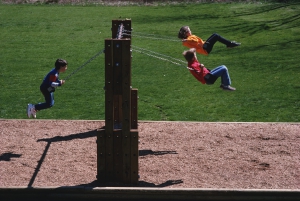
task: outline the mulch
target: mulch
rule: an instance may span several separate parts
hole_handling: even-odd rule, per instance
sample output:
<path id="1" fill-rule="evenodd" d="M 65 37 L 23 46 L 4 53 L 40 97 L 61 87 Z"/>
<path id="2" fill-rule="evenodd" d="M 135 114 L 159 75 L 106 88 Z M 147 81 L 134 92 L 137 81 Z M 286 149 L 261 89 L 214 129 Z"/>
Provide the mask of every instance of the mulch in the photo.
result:
<path id="1" fill-rule="evenodd" d="M 139 171 L 140 179 L 136 186 L 145 187 L 180 188 L 258 189 L 300 189 L 300 123 L 236 123 L 178 122 L 139 122 L 138 126 L 139 134 Z M 104 121 L 39 120 L 14 120 L 0 119 L 0 187 L 17 187 L 86 186 L 126 186 L 126 184 L 114 183 L 105 183 L 99 184 L 96 179 L 97 169 L 97 151 L 95 130 L 104 126 Z"/>

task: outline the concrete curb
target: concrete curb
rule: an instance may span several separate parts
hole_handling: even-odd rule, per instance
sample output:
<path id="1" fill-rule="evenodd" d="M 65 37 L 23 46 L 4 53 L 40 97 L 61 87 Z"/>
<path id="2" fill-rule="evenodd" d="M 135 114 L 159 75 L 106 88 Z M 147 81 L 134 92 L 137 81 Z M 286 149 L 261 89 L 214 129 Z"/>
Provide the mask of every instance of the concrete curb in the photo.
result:
<path id="1" fill-rule="evenodd" d="M 209 189 L 187 188 L 146 188 L 134 187 L 130 188 L 124 187 L 49 187 L 36 187 L 32 188 L 24 187 L 9 187 L 5 188 L 0 188 L 0 201 L 23 201 L 28 200 L 33 201 L 37 200 L 41 201 L 51 201 L 70 200 L 74 201 L 85 200 L 83 201 L 92 200 L 149 200 L 184 200 L 213 201 L 300 201 L 300 190 L 298 189 L 254 189 Z"/>

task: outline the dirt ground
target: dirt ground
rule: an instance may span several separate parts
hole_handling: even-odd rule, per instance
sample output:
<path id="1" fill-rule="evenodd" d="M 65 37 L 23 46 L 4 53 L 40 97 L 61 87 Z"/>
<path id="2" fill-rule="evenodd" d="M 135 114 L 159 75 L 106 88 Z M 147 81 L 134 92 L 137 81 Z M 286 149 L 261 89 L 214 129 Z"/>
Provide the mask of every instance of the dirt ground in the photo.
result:
<path id="1" fill-rule="evenodd" d="M 181 122 L 139 122 L 139 171 L 140 179 L 137 186 L 144 187 L 183 188 L 215 188 L 238 189 L 300 189 L 300 123 L 221 123 Z M 68 186 L 100 186 L 96 181 L 97 168 L 96 136 L 94 131 L 104 125 L 103 121 L 38 120 L 0 120 L 0 187 L 18 187 L 22 186 L 35 187 Z M 121 184 L 108 183 L 103 186 L 118 186 Z"/>

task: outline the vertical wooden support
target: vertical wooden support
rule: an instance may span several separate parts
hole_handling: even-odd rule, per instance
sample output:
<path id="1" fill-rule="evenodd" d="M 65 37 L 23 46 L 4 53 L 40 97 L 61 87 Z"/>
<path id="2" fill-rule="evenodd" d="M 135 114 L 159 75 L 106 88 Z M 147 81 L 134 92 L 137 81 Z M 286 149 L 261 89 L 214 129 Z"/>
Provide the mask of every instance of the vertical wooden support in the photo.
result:
<path id="1" fill-rule="evenodd" d="M 106 40 L 105 43 L 105 117 L 106 133 L 108 132 L 111 134 L 113 130 L 114 108 L 113 109 L 114 101 L 113 86 L 114 82 L 113 77 L 114 72 L 113 69 L 114 68 L 113 63 L 114 58 L 113 57 L 113 44 L 111 40 Z"/>
<path id="2" fill-rule="evenodd" d="M 122 104 L 122 132 L 123 136 L 122 140 L 123 154 L 123 181 L 126 183 L 131 183 L 131 152 L 130 123 L 130 114 L 131 98 L 130 94 L 131 90 L 130 91 L 131 79 L 131 63 L 130 40 L 123 40 L 122 51 Z"/>
<path id="3" fill-rule="evenodd" d="M 138 100 L 138 90 L 136 89 L 132 89 L 131 92 L 131 129 L 137 129 L 138 127 L 138 112 L 137 108 Z"/>
<path id="4" fill-rule="evenodd" d="M 139 178 L 138 170 L 139 172 L 138 165 L 138 159 L 139 155 L 138 148 L 138 130 L 136 129 L 132 130 L 131 130 L 130 134 L 131 140 L 131 160 L 130 162 L 131 170 L 130 174 L 131 178 L 130 183 L 137 183 Z"/>
<path id="5" fill-rule="evenodd" d="M 122 181 L 123 169 L 122 170 L 123 161 L 122 152 L 123 154 L 122 145 L 122 130 L 119 129 L 114 131 L 114 140 L 115 144 L 114 151 L 114 175 L 115 173 L 114 178 L 117 181 Z"/>
<path id="6" fill-rule="evenodd" d="M 114 179 L 114 163 L 113 165 L 114 160 L 114 156 L 113 151 L 114 153 L 114 148 L 113 133 L 107 132 L 105 138 L 106 136 L 105 143 L 106 148 L 105 152 L 106 154 L 105 163 L 106 177 L 108 178 L 112 178 L 113 181 Z"/>
<path id="7" fill-rule="evenodd" d="M 97 179 L 100 181 L 105 181 L 106 179 L 106 171 L 105 166 L 106 160 L 105 144 L 106 140 L 105 139 L 105 134 L 106 134 L 104 129 L 98 129 L 97 132 Z"/>
<path id="8" fill-rule="evenodd" d="M 138 159 L 139 155 L 138 148 L 138 112 L 137 108 L 138 98 L 138 90 L 136 89 L 132 89 L 131 92 L 131 136 L 131 158 L 132 156 L 131 163 L 131 178 L 133 182 L 131 183 L 134 183 L 134 181 L 138 181 L 139 176 L 138 173 L 139 169 L 138 168 Z"/>
<path id="9" fill-rule="evenodd" d="M 98 130 L 97 139 L 97 161 L 98 159 L 97 177 L 99 181 L 117 181 L 127 183 L 138 183 L 138 141 L 137 108 L 137 89 L 131 90 L 131 44 L 130 36 L 122 39 L 106 39 L 105 42 L 105 122 L 105 129 Z M 112 20 L 112 36 L 116 35 L 118 31 L 118 27 L 121 23 L 125 30 L 131 30 L 131 20 Z M 122 35 L 120 32 L 118 35 Z"/>

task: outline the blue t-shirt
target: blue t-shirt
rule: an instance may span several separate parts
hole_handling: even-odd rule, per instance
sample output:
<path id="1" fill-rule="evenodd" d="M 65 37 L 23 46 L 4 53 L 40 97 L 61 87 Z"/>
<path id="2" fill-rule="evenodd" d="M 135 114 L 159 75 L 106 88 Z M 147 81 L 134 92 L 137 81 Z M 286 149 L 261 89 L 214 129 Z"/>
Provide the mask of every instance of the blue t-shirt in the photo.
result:
<path id="1" fill-rule="evenodd" d="M 59 86 L 61 86 L 61 85 L 60 81 L 58 77 L 59 77 L 59 73 L 55 68 L 51 70 L 44 78 L 42 83 L 40 87 L 42 91 L 43 90 L 47 90 L 51 92 L 51 91 L 55 91 L 55 88 Z"/>

